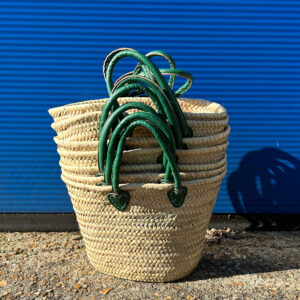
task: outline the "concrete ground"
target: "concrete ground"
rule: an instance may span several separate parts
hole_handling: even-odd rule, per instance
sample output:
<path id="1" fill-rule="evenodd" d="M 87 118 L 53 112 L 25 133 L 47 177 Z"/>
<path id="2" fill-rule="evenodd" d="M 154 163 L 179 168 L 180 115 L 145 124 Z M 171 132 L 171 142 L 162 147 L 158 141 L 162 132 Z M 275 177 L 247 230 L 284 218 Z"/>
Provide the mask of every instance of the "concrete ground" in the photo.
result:
<path id="1" fill-rule="evenodd" d="M 202 259 L 197 268 L 191 275 L 184 279 L 173 283 L 145 283 L 128 281 L 108 276 L 97 271 L 88 263 L 82 238 L 78 232 L 44 233 L 31 232 L 25 233 L 0 233 L 0 299 L 7 299 L 118 299 L 224 299 L 300 299 L 300 236 L 299 231 L 269 231 L 249 232 L 244 230 L 244 225 L 237 221 L 226 222 L 218 220 L 210 226 L 207 233 L 206 244 Z"/>

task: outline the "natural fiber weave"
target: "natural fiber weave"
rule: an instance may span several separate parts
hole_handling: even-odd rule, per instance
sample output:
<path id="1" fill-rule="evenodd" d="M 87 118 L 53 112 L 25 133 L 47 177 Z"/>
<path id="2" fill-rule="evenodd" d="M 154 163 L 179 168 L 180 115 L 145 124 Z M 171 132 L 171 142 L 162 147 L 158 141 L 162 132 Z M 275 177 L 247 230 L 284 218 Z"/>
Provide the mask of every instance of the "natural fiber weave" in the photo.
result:
<path id="1" fill-rule="evenodd" d="M 206 231 L 221 182 L 225 173 L 214 177 L 182 182 L 189 190 L 183 206 L 179 209 L 172 206 L 167 198 L 167 191 L 172 188 L 172 184 L 131 184 L 121 185 L 121 189 L 129 191 L 131 196 L 130 203 L 126 211 L 122 212 L 116 210 L 107 199 L 107 193 L 111 192 L 111 186 L 102 187 L 74 182 L 62 175 L 63 179 L 67 186 L 86 247 L 88 257 L 92 265 L 103 273 L 132 280 L 159 282 L 171 281 L 182 278 L 191 273 L 195 268 L 200 260 Z"/>
<path id="2" fill-rule="evenodd" d="M 180 172 L 195 172 L 208 171 L 220 168 L 226 164 L 226 153 L 225 158 L 221 159 L 221 160 L 215 163 L 205 164 L 197 164 L 199 165 L 191 164 L 179 164 L 178 167 Z M 158 163 L 154 164 L 144 164 L 136 165 L 138 164 L 126 165 L 121 165 L 120 173 L 141 173 L 145 172 L 158 173 L 162 171 L 163 165 Z M 91 175 L 95 176 L 99 171 L 98 166 L 80 166 L 66 165 L 60 160 L 59 164 L 60 164 L 61 168 L 72 174 L 76 174 L 84 176 L 87 175 Z"/>
<path id="3" fill-rule="evenodd" d="M 177 280 L 191 273 L 200 261 L 206 231 L 214 204 L 222 181 L 226 173 L 227 165 L 226 159 L 227 139 L 230 131 L 226 109 L 219 104 L 203 100 L 178 98 L 191 87 L 193 78 L 190 73 L 176 68 L 175 62 L 169 54 L 163 51 L 152 51 L 144 55 L 130 48 L 122 48 L 112 51 L 106 58 L 103 65 L 103 73 L 110 98 L 78 102 L 48 110 L 54 120 L 52 127 L 56 132 L 55 142 L 57 143 L 63 180 L 67 186 L 85 244 L 89 260 L 95 268 L 107 274 L 132 280 L 161 282 Z M 133 57 L 139 62 L 133 71 L 123 75 L 115 83 L 113 74 L 118 61 L 125 57 Z M 149 59 L 155 55 L 164 58 L 171 66 L 167 69 L 160 69 Z M 187 81 L 173 92 L 175 76 L 183 77 Z M 146 95 L 150 97 L 122 97 L 126 95 Z M 169 82 L 165 80 L 164 75 L 169 75 Z"/>
<path id="4" fill-rule="evenodd" d="M 230 127 L 228 126 L 223 132 L 215 134 L 202 137 L 184 138 L 182 143 L 186 144 L 189 149 L 204 147 L 216 146 L 222 144 L 226 142 L 230 131 Z M 98 139 L 94 140 L 82 141 L 71 141 L 58 138 L 60 137 L 55 137 L 54 139 L 56 143 L 60 148 L 64 148 L 65 150 L 84 151 L 97 151 L 99 143 Z M 140 137 L 138 138 L 127 138 L 126 145 L 127 149 L 146 148 L 151 148 L 160 147 L 156 139 L 152 137 Z"/>
<path id="5" fill-rule="evenodd" d="M 224 158 L 228 143 L 228 142 L 217 146 L 209 147 L 204 147 L 195 149 L 181 150 L 176 149 L 176 155 L 178 158 L 178 164 L 195 164 L 214 163 Z M 98 151 L 82 151 L 66 150 L 63 148 L 58 147 L 57 150 L 61 158 L 61 160 L 64 164 L 72 166 L 98 166 Z M 157 162 L 157 158 L 162 154 L 161 148 L 148 148 L 144 149 L 137 149 L 124 151 L 122 160 L 122 164 L 154 164 Z"/>
<path id="6" fill-rule="evenodd" d="M 120 173 L 119 182 L 122 183 L 157 183 L 164 178 L 165 173 L 159 173 L 142 172 L 133 174 L 127 173 Z M 226 164 L 218 168 L 212 170 L 208 170 L 196 172 L 180 172 L 180 179 L 186 181 L 190 180 L 201 179 L 211 177 L 224 173 L 226 170 L 227 165 Z M 95 175 L 79 175 L 66 170 L 62 167 L 62 174 L 67 178 L 73 181 L 78 182 L 84 182 L 88 184 L 95 185 L 99 184 L 104 182 L 104 176 L 100 176 L 96 177 Z"/>
<path id="7" fill-rule="evenodd" d="M 59 138 L 71 141 L 96 141 L 99 137 L 99 124 L 101 112 L 91 112 L 86 114 L 69 118 L 66 122 L 66 120 L 52 123 L 52 128 L 56 131 Z M 214 134 L 221 133 L 228 127 L 228 117 L 218 120 L 187 120 L 187 124 L 193 129 L 193 137 L 201 137 Z M 151 136 L 147 129 L 141 128 L 137 128 L 134 132 L 133 136 L 140 137 Z"/>
<path id="8" fill-rule="evenodd" d="M 199 99 L 178 98 L 178 102 L 187 120 L 218 120 L 227 118 L 227 113 L 224 107 L 217 103 Z M 92 100 L 74 103 L 50 109 L 49 112 L 53 118 L 55 123 L 63 120 L 67 120 L 74 116 L 83 115 L 92 112 L 96 112 L 102 111 L 103 108 L 108 99 Z M 130 102 L 135 101 L 142 102 L 153 107 L 154 108 L 153 102 L 149 98 L 145 97 L 126 97 L 122 98 L 119 98 L 118 101 L 120 105 Z"/>
<path id="9" fill-rule="evenodd" d="M 85 118 L 80 119 L 82 120 L 78 120 L 79 123 L 65 130 L 61 131 L 56 130 L 53 126 L 57 133 L 58 138 L 62 140 L 73 141 L 96 141 L 99 137 L 99 129 L 98 131 L 99 123 L 98 119 L 92 122 L 88 122 Z M 227 129 L 228 125 L 228 119 L 217 121 L 187 121 L 188 125 L 193 129 L 193 137 L 204 137 L 210 135 L 214 135 L 222 133 Z M 152 134 L 148 130 L 143 128 L 138 127 L 134 130 L 133 137 L 152 137 Z"/>

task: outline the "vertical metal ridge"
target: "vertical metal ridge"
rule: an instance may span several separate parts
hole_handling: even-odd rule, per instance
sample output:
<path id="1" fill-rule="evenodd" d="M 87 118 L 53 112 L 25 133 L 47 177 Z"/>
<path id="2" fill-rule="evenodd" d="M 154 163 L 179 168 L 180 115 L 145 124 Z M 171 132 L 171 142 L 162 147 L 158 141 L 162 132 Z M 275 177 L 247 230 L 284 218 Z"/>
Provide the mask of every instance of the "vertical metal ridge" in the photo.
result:
<path id="1" fill-rule="evenodd" d="M 0 212 L 72 212 L 72 207 L 64 185 L 61 180 L 56 149 L 53 139 L 55 134 L 50 127 L 51 119 L 47 112 L 48 108 L 82 100 L 108 97 L 101 73 L 102 63 L 107 53 L 115 48 L 127 46 L 145 52 L 155 49 L 165 50 L 175 58 L 178 67 L 191 72 L 196 80 L 186 96 L 216 101 L 225 106 L 229 114 L 232 129 L 228 154 L 228 174 L 223 183 L 214 211 L 220 213 L 231 212 L 292 213 L 300 212 L 299 197 L 296 181 L 297 170 L 275 179 L 274 187 L 269 190 L 280 195 L 271 203 L 259 201 L 262 191 L 250 194 L 247 188 L 261 173 L 270 171 L 278 161 L 281 151 L 292 156 L 295 162 L 300 158 L 300 118 L 300 61 L 299 57 L 300 43 L 300 4 L 294 1 L 260 1 L 256 0 L 236 1 L 163 1 L 153 0 L 151 4 L 138 1 L 14 1 L 0 1 L 0 84 Z M 228 186 L 231 193 L 248 193 L 249 201 L 239 207 L 232 203 L 236 200 L 228 195 Z M 249 169 L 249 173 L 235 172 L 244 165 Z M 128 71 L 124 65 L 117 69 L 121 73 Z M 287 191 L 285 195 L 281 194 L 283 189 Z M 273 161 L 268 159 L 275 154 Z"/>

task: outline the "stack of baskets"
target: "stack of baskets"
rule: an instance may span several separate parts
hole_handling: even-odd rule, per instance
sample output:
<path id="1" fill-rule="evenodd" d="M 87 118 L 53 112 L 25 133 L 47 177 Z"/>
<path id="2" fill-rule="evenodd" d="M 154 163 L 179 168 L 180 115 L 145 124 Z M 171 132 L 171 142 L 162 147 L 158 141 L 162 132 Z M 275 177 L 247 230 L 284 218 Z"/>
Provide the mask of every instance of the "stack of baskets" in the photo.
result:
<path id="1" fill-rule="evenodd" d="M 145 56 L 132 49 L 123 48 L 110 53 L 105 61 L 103 70 L 110 98 L 76 103 L 48 110 L 55 121 L 52 126 L 57 133 L 55 140 L 57 144 L 63 180 L 67 186 L 86 247 L 89 260 L 98 269 L 104 273 L 133 280 L 148 281 L 169 281 L 181 278 L 192 272 L 200 260 L 205 234 L 221 182 L 226 172 L 226 149 L 228 145 L 227 138 L 230 130 L 226 111 L 221 105 L 207 101 L 179 98 L 191 85 L 192 77 L 189 73 L 176 69 L 175 63 L 167 53 L 160 51 L 152 51 Z M 135 70 L 122 76 L 114 83 L 112 79 L 113 70 L 118 61 L 127 56 L 136 58 L 139 62 Z M 171 68 L 159 70 L 150 58 L 154 56 L 163 56 L 169 63 Z M 174 93 L 173 90 L 175 76 L 180 76 L 187 79 L 186 83 Z M 169 83 L 165 81 L 163 75 L 170 75 Z"/>

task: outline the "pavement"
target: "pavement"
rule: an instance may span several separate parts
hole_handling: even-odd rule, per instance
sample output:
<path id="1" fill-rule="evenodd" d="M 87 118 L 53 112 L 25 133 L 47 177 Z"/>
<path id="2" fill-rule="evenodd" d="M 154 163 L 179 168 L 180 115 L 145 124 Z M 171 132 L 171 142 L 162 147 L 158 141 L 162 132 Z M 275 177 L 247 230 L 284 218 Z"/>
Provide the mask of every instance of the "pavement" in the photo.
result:
<path id="1" fill-rule="evenodd" d="M 108 299 L 151 299 L 155 300 L 166 299 L 263 299 L 300 299 L 300 231 L 249 231 L 245 230 L 248 222 L 244 219 L 234 219 L 226 220 L 217 218 L 211 224 L 206 236 L 206 242 L 202 258 L 196 270 L 189 276 L 179 281 L 168 283 L 146 283 L 129 281 L 105 275 L 95 270 L 89 263 L 86 256 L 83 240 L 79 232 L 0 232 L 0 299 L 79 299 L 83 300 Z"/>

